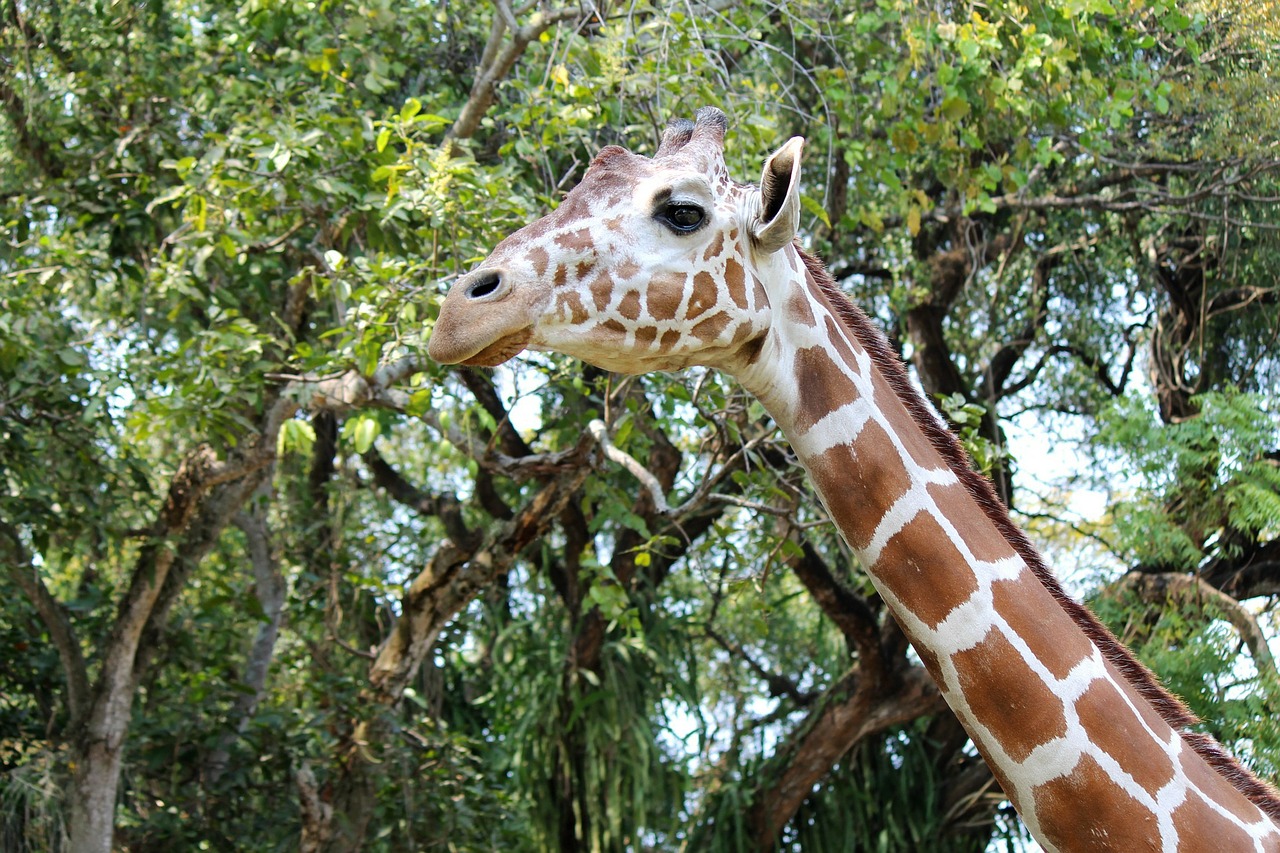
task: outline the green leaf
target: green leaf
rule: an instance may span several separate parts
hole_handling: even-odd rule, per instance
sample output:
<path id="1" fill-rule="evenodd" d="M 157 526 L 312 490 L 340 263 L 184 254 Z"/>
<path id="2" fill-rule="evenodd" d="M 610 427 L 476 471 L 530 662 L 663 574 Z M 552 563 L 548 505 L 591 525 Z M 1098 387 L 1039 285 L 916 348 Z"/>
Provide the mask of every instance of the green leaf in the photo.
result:
<path id="1" fill-rule="evenodd" d="M 381 424 L 374 418 L 367 415 L 359 415 L 355 420 L 355 424 L 351 432 L 354 449 L 359 454 L 363 454 L 369 451 L 381 430 Z"/>

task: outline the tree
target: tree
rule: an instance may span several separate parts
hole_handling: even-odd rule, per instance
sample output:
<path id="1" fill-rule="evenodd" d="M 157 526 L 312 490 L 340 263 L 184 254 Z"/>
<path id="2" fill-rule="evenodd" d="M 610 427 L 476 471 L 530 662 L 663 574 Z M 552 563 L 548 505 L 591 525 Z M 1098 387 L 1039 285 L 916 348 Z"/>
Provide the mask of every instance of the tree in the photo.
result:
<path id="1" fill-rule="evenodd" d="M 110 848 L 186 846 L 329 849 L 696 847 L 842 849 L 850 836 L 903 849 L 959 849 L 1018 834 L 998 791 L 825 518 L 761 409 L 715 374 L 623 378 L 543 355 L 497 371 L 439 369 L 422 351 L 443 287 L 508 233 L 554 205 L 605 143 L 651 151 L 666 120 L 715 102 L 733 114 L 732 170 L 748 177 L 777 136 L 808 136 L 807 230 L 843 286 L 879 319 L 1013 508 L 1061 554 L 1097 567 L 1097 606 L 1263 774 L 1275 774 L 1274 690 L 1264 652 L 1274 625 L 1238 602 L 1276 595 L 1276 381 L 1276 16 L 1268 7 L 1085 2 L 941 6 L 856 2 L 481 6 L 330 3 L 4 4 L 0 18 L 0 197 L 5 201 L 0 269 L 0 544 L 6 567 L 0 633 L 16 665 L 2 673 L 5 849 Z M 1083 525 L 1026 485 L 1004 434 L 1012 428 L 1059 431 L 1077 440 L 1088 467 L 1062 485 L 1112 487 L 1111 512 Z M 1236 641 L 1250 644 L 1257 674 L 1231 667 Z"/>

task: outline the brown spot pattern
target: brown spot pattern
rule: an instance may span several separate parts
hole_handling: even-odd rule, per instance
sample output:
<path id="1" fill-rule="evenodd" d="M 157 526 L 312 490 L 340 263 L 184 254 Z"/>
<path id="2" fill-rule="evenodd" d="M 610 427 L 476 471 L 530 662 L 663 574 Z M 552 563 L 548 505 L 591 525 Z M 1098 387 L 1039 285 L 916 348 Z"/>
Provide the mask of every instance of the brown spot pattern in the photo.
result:
<path id="1" fill-rule="evenodd" d="M 755 299 L 755 304 L 757 308 L 762 308 L 768 305 L 768 300 L 767 293 L 760 279 L 753 275 L 752 277 L 754 288 L 753 294 Z"/>
<path id="2" fill-rule="evenodd" d="M 871 373 L 873 394 L 876 406 L 888 417 L 891 423 L 909 425 L 898 429 L 899 438 L 906 451 L 917 464 L 926 469 L 942 468 L 945 464 L 938 452 L 920 429 L 916 427 L 909 413 L 880 371 L 874 369 Z M 974 512 L 981 511 L 975 506 Z"/>
<path id="3" fill-rule="evenodd" d="M 640 299 L 638 291 L 631 290 L 625 294 L 619 306 L 619 313 L 625 318 L 633 321 L 638 319 L 641 311 Z"/>
<path id="4" fill-rule="evenodd" d="M 905 607 L 933 629 L 957 606 L 968 600 L 978 587 L 976 576 L 967 567 L 961 554 L 935 519 L 926 513 L 921 513 L 890 539 L 871 570 L 902 602 Z"/>
<path id="5" fill-rule="evenodd" d="M 956 529 L 965 544 L 976 559 L 989 562 L 1015 557 L 1016 553 L 1012 546 L 996 528 L 981 508 L 973 503 L 965 486 L 958 482 L 949 485 L 931 484 L 926 487 L 938 506 L 950 509 L 946 512 L 948 519 Z"/>
<path id="6" fill-rule="evenodd" d="M 642 326 L 636 330 L 635 338 L 637 345 L 645 347 L 651 346 L 656 338 L 657 332 L 656 328 L 652 326 Z"/>
<path id="7" fill-rule="evenodd" d="M 588 260 L 584 260 L 579 262 L 576 266 L 575 273 L 578 281 L 585 280 L 588 275 L 594 268 L 594 262 Z M 601 274 L 606 276 L 608 274 Z"/>
<path id="8" fill-rule="evenodd" d="M 668 281 L 652 282 L 646 292 L 646 301 L 650 317 L 655 320 L 671 320 L 675 318 L 683 295 L 680 287 L 674 286 Z"/>
<path id="9" fill-rule="evenodd" d="M 745 271 L 742 265 L 732 257 L 726 260 L 724 275 L 729 295 L 738 308 L 746 309 L 748 305 L 746 291 Z"/>
<path id="10" fill-rule="evenodd" d="M 697 323 L 691 330 L 692 335 L 705 342 L 711 342 L 716 340 L 732 320 L 726 312 L 721 311 Z"/>
<path id="11" fill-rule="evenodd" d="M 815 346 L 798 350 L 795 355 L 794 378 L 798 390 L 796 408 L 793 414 L 795 432 L 802 434 L 812 428 L 821 418 L 858 399 L 857 388 L 849 377 L 831 358 L 826 349 L 820 346 Z"/>
<path id="12" fill-rule="evenodd" d="M 1025 640 L 1036 658 L 1044 664 L 1055 678 L 1064 679 L 1074 667 L 1093 653 L 1093 647 L 1086 636 L 1075 627 L 1064 614 L 1056 622 L 1060 624 L 1060 630 L 1046 631 L 1047 614 L 1059 614 L 1060 610 L 1050 594 L 1029 569 L 1024 569 L 1016 579 L 996 581 L 992 586 L 993 606 L 1014 632 Z"/>
<path id="13" fill-rule="evenodd" d="M 617 320 L 612 318 L 606 320 L 600 324 L 602 329 L 620 334 L 625 334 L 627 331 L 627 327 Z"/>
<path id="14" fill-rule="evenodd" d="M 912 485 L 904 467 L 899 464 L 890 438 L 878 424 L 869 420 L 852 445 L 840 445 L 805 460 L 806 466 L 836 523 L 855 549 L 861 550 L 866 548 L 885 513 Z"/>
<path id="15" fill-rule="evenodd" d="M 588 319 L 588 313 L 577 292 L 573 291 L 567 291 L 559 294 L 557 298 L 557 308 L 562 310 L 567 307 L 570 312 L 570 320 L 575 325 L 583 323 Z"/>
<path id="16" fill-rule="evenodd" d="M 793 288 L 787 300 L 787 321 L 809 327 L 814 327 L 816 323 L 809 300 L 805 292 L 799 288 Z M 853 369 L 857 365 L 851 364 L 846 356 L 845 361 Z"/>
<path id="17" fill-rule="evenodd" d="M 529 257 L 530 261 L 533 265 L 535 276 L 541 278 L 544 274 L 549 264 L 549 256 L 545 249 L 539 247 L 535 247 L 529 251 Z"/>
<path id="18" fill-rule="evenodd" d="M 593 239 L 589 228 L 581 228 L 572 232 L 558 235 L 555 239 L 555 243 L 563 249 L 570 252 L 582 252 L 590 249 L 593 244 Z"/>
<path id="19" fill-rule="evenodd" d="M 617 275 L 620 280 L 628 280 L 636 276 L 640 270 L 640 266 L 632 260 L 628 259 L 619 264 L 617 268 Z"/>
<path id="20" fill-rule="evenodd" d="M 554 276 L 553 282 L 556 287 L 561 287 L 567 282 L 568 272 L 567 265 L 563 264 L 559 264 L 556 269 Z"/>
<path id="21" fill-rule="evenodd" d="M 1094 681 L 1076 703 L 1076 709 L 1085 728 L 1093 742 L 1114 759 L 1149 793 L 1153 795 L 1173 778 L 1175 768 L 1171 759 L 1153 744 L 1141 721 L 1126 704 L 1116 687 L 1101 679 Z"/>
<path id="22" fill-rule="evenodd" d="M 1021 654 L 1000 631 L 993 629 L 975 647 L 953 654 L 952 661 L 956 668 L 961 689 L 977 721 L 992 731 L 1014 762 L 1023 762 L 1035 747 L 1066 734 L 1067 726 L 1063 703 L 1035 673 Z"/>
<path id="23" fill-rule="evenodd" d="M 714 277 L 709 273 L 704 271 L 696 274 L 694 278 L 692 290 L 686 311 L 685 318 L 691 320 L 713 307 L 716 302 L 717 293 Z"/>
<path id="24" fill-rule="evenodd" d="M 1246 851 L 1254 850 L 1253 841 L 1245 831 L 1225 819 L 1191 791 L 1186 800 L 1173 811 L 1172 820 L 1178 835 L 1178 850 L 1184 853 L 1197 853 L 1204 851 Z"/>
<path id="25" fill-rule="evenodd" d="M 723 247 L 724 238 L 723 233 L 717 233 L 712 241 L 708 246 L 703 255 L 703 261 L 706 262 L 716 257 L 720 254 Z"/>
<path id="26" fill-rule="evenodd" d="M 681 334 L 674 330 L 669 330 L 664 332 L 660 340 L 659 347 L 661 352 L 668 352 L 677 345 L 681 338 Z"/>
<path id="27" fill-rule="evenodd" d="M 854 351 L 831 316 L 826 316 L 824 319 L 828 337 L 832 346 L 852 372 L 861 374 L 861 369 L 856 359 Z"/>
<path id="28" fill-rule="evenodd" d="M 596 310 L 599 311 L 604 311 L 608 305 L 611 297 L 613 287 L 611 279 L 605 274 L 601 274 L 594 279 L 590 286 L 590 290 Z"/>
<path id="29" fill-rule="evenodd" d="M 1189 781 L 1217 803 L 1247 823 L 1258 820 L 1258 810 L 1221 775 L 1195 754 L 1187 745 L 1179 757 L 1182 768 Z"/>
<path id="30" fill-rule="evenodd" d="M 1121 853 L 1153 853 L 1161 849 L 1158 827 L 1155 816 L 1115 783 L 1092 757 L 1084 756 L 1071 774 L 1050 781 L 1036 789 L 1034 794 L 1036 815 L 1049 842 L 1060 849 Z"/>

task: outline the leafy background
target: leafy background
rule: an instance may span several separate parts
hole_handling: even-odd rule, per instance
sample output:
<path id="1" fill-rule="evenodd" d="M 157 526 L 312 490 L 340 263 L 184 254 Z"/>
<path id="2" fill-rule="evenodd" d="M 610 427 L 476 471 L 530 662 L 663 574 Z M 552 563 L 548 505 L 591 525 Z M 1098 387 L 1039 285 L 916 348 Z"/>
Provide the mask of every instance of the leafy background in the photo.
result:
<path id="1" fill-rule="evenodd" d="M 13 850 L 831 849 L 906 850 L 1024 849 L 1026 835 L 822 512 L 761 408 L 714 372 L 626 379 L 543 354 L 491 371 L 439 368 L 423 350 L 443 291 L 505 235 L 554 206 L 605 143 L 651 153 L 666 121 L 712 103 L 730 113 L 729 168 L 746 180 L 782 138 L 806 135 L 804 241 L 881 326 L 1058 570 L 1246 763 L 1271 780 L 1278 774 L 1274 604 L 1280 591 L 1280 438 L 1276 411 L 1280 16 L 1274 3 L 1075 1 L 935 4 L 882 0 L 598 5 L 347 2 L 6 2 L 0 8 L 0 542 L 6 567 L 0 611 L 0 845 Z M 583 436 L 593 417 L 655 477 L 674 514 Z"/>

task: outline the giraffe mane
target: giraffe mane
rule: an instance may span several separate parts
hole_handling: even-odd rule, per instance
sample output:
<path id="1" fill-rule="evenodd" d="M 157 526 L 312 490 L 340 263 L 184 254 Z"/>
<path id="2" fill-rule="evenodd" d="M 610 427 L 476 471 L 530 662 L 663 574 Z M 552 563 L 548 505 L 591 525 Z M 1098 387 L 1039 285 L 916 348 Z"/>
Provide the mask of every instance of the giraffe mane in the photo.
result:
<path id="1" fill-rule="evenodd" d="M 1070 597 L 1024 531 L 1013 522 L 989 480 L 971 468 L 968 456 L 953 433 L 948 429 L 921 392 L 910 381 L 905 367 L 891 347 L 885 334 L 840 290 L 822 262 L 801 249 L 797 241 L 795 245 L 813 279 L 841 322 L 865 349 L 918 426 L 993 524 L 1061 607 L 1128 682 L 1200 757 L 1267 815 L 1280 822 L 1280 793 L 1246 769 L 1211 736 L 1186 729 L 1200 721 L 1185 704 L 1160 684 L 1154 674 L 1085 607 Z"/>

